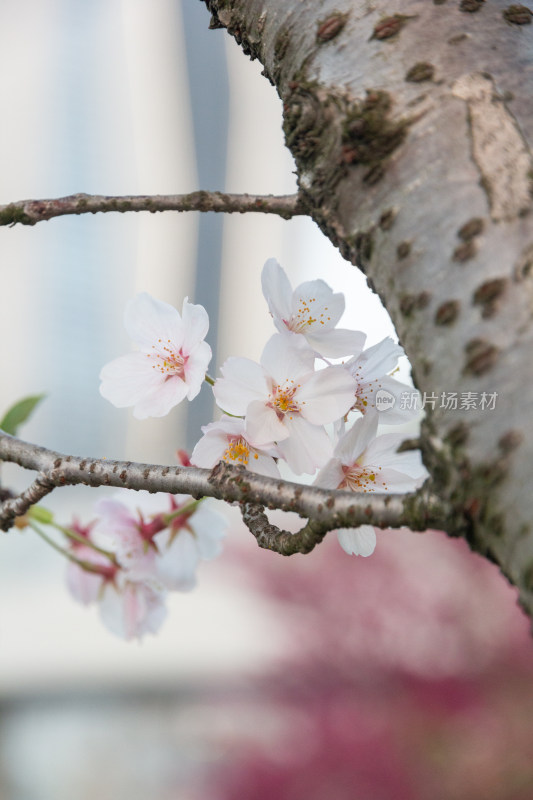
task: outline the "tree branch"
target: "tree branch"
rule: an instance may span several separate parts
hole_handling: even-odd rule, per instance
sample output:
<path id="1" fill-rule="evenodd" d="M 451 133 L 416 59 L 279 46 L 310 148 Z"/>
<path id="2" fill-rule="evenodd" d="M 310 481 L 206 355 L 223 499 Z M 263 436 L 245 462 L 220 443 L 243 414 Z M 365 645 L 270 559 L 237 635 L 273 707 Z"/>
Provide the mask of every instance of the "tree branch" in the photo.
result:
<path id="1" fill-rule="evenodd" d="M 147 211 L 152 213 L 166 211 L 190 211 L 235 213 L 256 212 L 278 215 L 285 219 L 307 213 L 298 194 L 284 196 L 264 195 L 230 194 L 219 192 L 197 191 L 189 194 L 174 195 L 102 196 L 79 193 L 61 198 L 37 200 L 23 200 L 0 206 L 0 226 L 20 224 L 33 226 L 38 222 L 60 216 L 114 212 Z"/>
<path id="2" fill-rule="evenodd" d="M 259 547 L 265 549 L 273 551 L 285 556 L 289 556 L 297 553 L 306 554 L 312 551 L 316 545 L 320 544 L 327 532 L 332 529 L 331 524 L 318 522 L 314 519 L 309 519 L 307 523 L 296 533 L 283 530 L 270 523 L 262 505 L 251 503 L 241 503 L 241 513 L 244 522 L 257 541 Z M 398 523 L 404 511 L 401 501 L 406 495 L 389 496 L 377 495 L 371 499 L 372 513 L 372 524 L 376 527 L 388 528 L 393 527 L 402 527 Z M 365 517 L 359 524 L 369 524 L 369 516 Z M 362 509 L 365 516 L 368 511 L 368 507 Z"/>
<path id="3" fill-rule="evenodd" d="M 4 522 L 10 527 L 16 517 L 23 515 L 33 505 L 37 503 L 48 494 L 52 492 L 56 485 L 48 477 L 45 473 L 40 473 L 31 485 L 18 496 L 6 499 L 0 506 L 0 529 L 5 531 Z"/>
<path id="4" fill-rule="evenodd" d="M 414 530 L 423 530 L 429 527 L 444 528 L 450 515 L 448 507 L 426 489 L 410 495 L 359 495 L 344 491 L 330 491 L 311 486 L 266 477 L 221 462 L 212 470 L 189 467 L 156 465 L 69 456 L 28 443 L 0 431 L 0 460 L 12 462 L 40 473 L 32 485 L 17 498 L 5 500 L 0 506 L 0 530 L 7 530 L 12 526 L 14 518 L 27 510 L 31 504 L 55 488 L 66 485 L 111 486 L 154 492 L 185 493 L 197 498 L 210 497 L 243 504 L 243 516 L 261 546 L 289 555 L 295 552 L 309 552 L 323 537 L 328 530 L 370 524 L 379 527 L 409 527 Z M 267 529 L 262 518 L 264 506 L 296 513 L 310 522 L 296 536 L 273 528 Z"/>

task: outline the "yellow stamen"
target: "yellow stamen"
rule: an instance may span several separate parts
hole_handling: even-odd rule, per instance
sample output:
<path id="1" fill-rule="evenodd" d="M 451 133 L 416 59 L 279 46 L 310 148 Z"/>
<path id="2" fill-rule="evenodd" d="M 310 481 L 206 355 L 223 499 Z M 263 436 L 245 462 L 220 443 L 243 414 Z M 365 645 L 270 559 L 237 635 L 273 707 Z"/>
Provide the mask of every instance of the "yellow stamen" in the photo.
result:
<path id="1" fill-rule="evenodd" d="M 227 463 L 234 463 L 236 462 L 245 466 L 248 464 L 250 449 L 247 442 L 241 437 L 234 439 L 230 442 L 223 455 L 223 460 Z M 257 458 L 257 454 L 253 457 Z"/>

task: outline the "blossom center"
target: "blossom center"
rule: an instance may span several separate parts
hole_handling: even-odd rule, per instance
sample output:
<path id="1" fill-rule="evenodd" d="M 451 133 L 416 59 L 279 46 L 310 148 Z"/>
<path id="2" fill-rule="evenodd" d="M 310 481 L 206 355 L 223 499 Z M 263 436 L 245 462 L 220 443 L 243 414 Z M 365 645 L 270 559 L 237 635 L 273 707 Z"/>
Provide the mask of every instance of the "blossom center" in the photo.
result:
<path id="1" fill-rule="evenodd" d="M 301 333 L 305 332 L 306 328 L 311 327 L 316 323 L 323 325 L 331 319 L 326 313 L 328 309 L 327 307 L 317 316 L 313 314 L 312 304 L 316 302 L 316 298 L 299 298 L 298 303 L 298 308 L 297 313 L 292 315 L 288 321 L 283 320 L 288 329 L 296 333 Z"/>
<path id="2" fill-rule="evenodd" d="M 364 467 L 357 463 L 350 466 L 342 466 L 344 477 L 338 487 L 340 489 L 348 489 L 354 492 L 372 492 L 376 491 L 376 479 L 382 467 Z M 386 491 L 389 487 L 381 480 L 378 485 Z"/>
<path id="3" fill-rule="evenodd" d="M 181 350 L 172 345 L 170 338 L 164 343 L 162 339 L 158 339 L 157 345 L 152 345 L 153 352 L 147 354 L 147 358 L 153 358 L 155 362 L 151 368 L 158 370 L 167 379 L 176 376 L 185 381 L 185 368 L 188 358 Z"/>
<path id="4" fill-rule="evenodd" d="M 294 386 L 282 387 L 275 385 L 271 394 L 268 405 L 274 409 L 280 421 L 288 413 L 291 419 L 293 413 L 299 413 L 300 407 L 294 396 L 299 386 Z"/>
<path id="5" fill-rule="evenodd" d="M 241 437 L 231 440 L 223 455 L 223 460 L 227 463 L 236 462 L 245 466 L 248 464 L 250 449 L 247 442 Z"/>

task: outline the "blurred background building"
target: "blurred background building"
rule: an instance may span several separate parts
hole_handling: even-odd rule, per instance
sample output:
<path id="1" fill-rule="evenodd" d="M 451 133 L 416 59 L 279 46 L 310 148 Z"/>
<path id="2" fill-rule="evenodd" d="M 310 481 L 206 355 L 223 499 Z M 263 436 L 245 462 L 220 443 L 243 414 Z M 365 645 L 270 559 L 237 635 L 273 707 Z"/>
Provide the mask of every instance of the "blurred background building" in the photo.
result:
<path id="1" fill-rule="evenodd" d="M 75 800 L 87 797 L 119 798 L 321 798 L 526 800 L 533 795 L 533 741 L 530 728 L 533 668 L 527 626 L 511 591 L 492 567 L 441 535 L 381 534 L 376 555 L 364 562 L 346 557 L 331 540 L 310 557 L 283 560 L 257 550 L 231 511 L 232 527 L 226 558 L 203 567 L 197 592 L 172 598 L 170 616 L 160 634 L 139 646 L 118 641 L 102 628 L 95 614 L 72 603 L 63 585 L 64 563 L 27 531 L 2 537 L 0 560 L 0 800 Z M 2 65 L 0 151 L 0 203 L 84 192 L 99 194 L 181 193 L 199 189 L 282 194 L 295 191 L 292 160 L 283 143 L 280 102 L 274 90 L 223 31 L 208 31 L 209 14 L 197 0 L 28 0 L 23 4 L 0 2 L 0 61 Z M 211 321 L 210 341 L 218 368 L 229 354 L 257 358 L 273 329 L 260 288 L 261 265 L 273 255 L 284 265 L 293 284 L 319 276 L 348 297 L 344 324 L 366 330 L 370 345 L 395 331 L 361 273 L 344 262 L 310 220 L 255 215 L 169 214 L 116 214 L 59 218 L 33 227 L 0 228 L 2 279 L 0 413 L 22 396 L 46 391 L 49 397 L 23 432 L 24 438 L 64 452 L 174 464 L 176 448 L 191 447 L 214 412 L 207 385 L 194 405 L 180 405 L 165 419 L 140 421 L 103 401 L 97 390 L 101 365 L 131 348 L 121 322 L 125 302 L 141 290 L 180 307 L 184 296 L 207 307 Z M 52 496 L 46 504 L 68 520 L 73 511 L 88 518 L 96 491 L 71 488 Z M 29 476 L 9 465 L 2 467 L 3 485 L 26 486 Z"/>

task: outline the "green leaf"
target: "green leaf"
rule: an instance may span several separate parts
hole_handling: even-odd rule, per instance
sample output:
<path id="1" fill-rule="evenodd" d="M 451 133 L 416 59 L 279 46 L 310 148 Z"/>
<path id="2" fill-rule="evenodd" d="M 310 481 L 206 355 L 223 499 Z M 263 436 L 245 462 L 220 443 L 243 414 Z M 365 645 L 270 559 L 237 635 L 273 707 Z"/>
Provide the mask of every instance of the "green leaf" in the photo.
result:
<path id="1" fill-rule="evenodd" d="M 27 421 L 38 404 L 45 398 L 45 394 L 27 397 L 17 402 L 9 409 L 0 421 L 0 429 L 11 435 L 15 435 L 20 425 Z"/>

